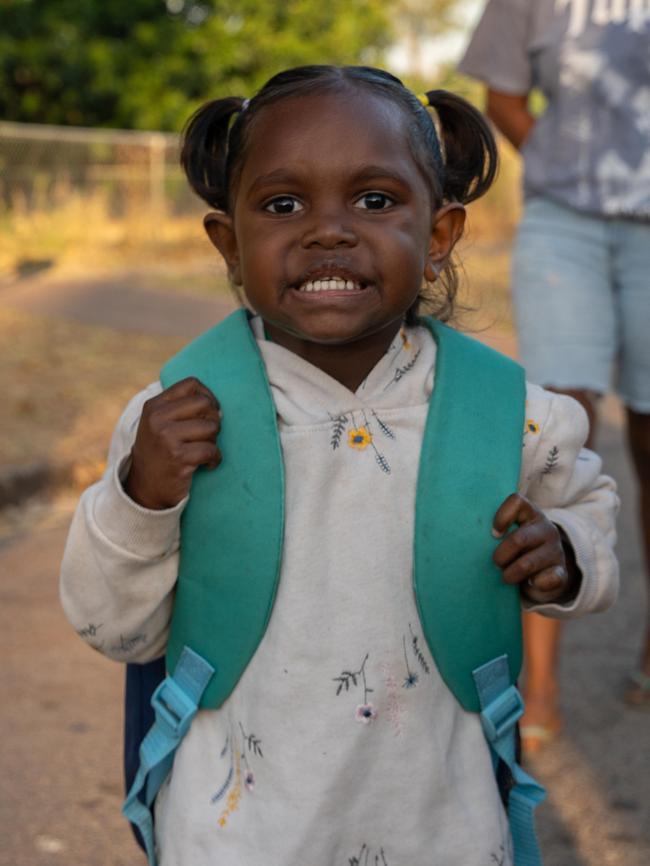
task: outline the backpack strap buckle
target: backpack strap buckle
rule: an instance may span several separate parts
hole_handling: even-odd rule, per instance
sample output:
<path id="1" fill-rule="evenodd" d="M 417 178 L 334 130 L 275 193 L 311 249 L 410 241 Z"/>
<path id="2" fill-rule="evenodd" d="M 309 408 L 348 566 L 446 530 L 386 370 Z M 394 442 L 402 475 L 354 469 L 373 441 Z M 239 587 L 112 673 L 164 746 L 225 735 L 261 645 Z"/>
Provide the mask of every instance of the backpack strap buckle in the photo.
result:
<path id="1" fill-rule="evenodd" d="M 140 766 L 122 808 L 123 815 L 138 829 L 150 866 L 157 866 L 152 808 L 156 794 L 171 769 L 176 749 L 187 732 L 196 713 L 203 693 L 214 672 L 214 668 L 190 648 L 185 645 L 172 675 L 167 676 L 157 687 L 151 700 L 155 715 L 154 723 L 140 745 Z"/>
<path id="2" fill-rule="evenodd" d="M 514 784 L 509 794 L 508 813 L 514 852 L 514 866 L 541 866 L 541 853 L 537 842 L 534 825 L 534 810 L 545 797 L 545 790 L 518 765 L 516 751 L 516 723 L 523 713 L 523 701 L 519 692 L 511 682 L 507 655 L 502 655 L 476 669 L 472 672 L 481 707 L 480 717 L 484 733 L 490 747 L 495 770 L 500 759 L 510 770 Z"/>
<path id="3" fill-rule="evenodd" d="M 492 744 L 509 734 L 523 714 L 524 706 L 521 695 L 515 685 L 511 685 L 482 709 L 480 716 L 483 730 L 487 740 Z"/>
<path id="4" fill-rule="evenodd" d="M 168 677 L 159 684 L 151 699 L 151 704 L 154 710 L 156 723 L 161 728 L 165 735 L 171 738 L 182 738 L 186 734 L 197 711 L 197 705 L 176 682 L 173 678 Z"/>

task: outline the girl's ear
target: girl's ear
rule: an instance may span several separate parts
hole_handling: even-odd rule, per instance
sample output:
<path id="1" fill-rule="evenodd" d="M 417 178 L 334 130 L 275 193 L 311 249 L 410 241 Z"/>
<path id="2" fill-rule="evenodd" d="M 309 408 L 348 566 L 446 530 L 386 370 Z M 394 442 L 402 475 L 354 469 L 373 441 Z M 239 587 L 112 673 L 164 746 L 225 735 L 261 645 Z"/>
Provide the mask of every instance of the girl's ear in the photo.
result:
<path id="1" fill-rule="evenodd" d="M 211 242 L 221 254 L 226 263 L 230 278 L 235 285 L 242 285 L 238 246 L 233 225 L 232 217 L 222 211 L 214 211 L 207 214 L 204 218 L 204 227 Z"/>
<path id="2" fill-rule="evenodd" d="M 434 214 L 429 248 L 424 269 L 424 277 L 429 282 L 433 282 L 438 277 L 453 249 L 456 243 L 463 234 L 466 214 L 464 206 L 458 202 L 452 202 L 443 206 Z"/>

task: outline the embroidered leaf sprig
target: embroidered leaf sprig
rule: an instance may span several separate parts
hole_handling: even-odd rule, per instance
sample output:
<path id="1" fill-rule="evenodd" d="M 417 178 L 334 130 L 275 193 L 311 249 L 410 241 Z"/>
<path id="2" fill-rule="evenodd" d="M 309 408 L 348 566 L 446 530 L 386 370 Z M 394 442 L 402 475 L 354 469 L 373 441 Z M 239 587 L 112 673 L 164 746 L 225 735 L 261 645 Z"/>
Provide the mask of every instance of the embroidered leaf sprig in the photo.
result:
<path id="1" fill-rule="evenodd" d="M 217 802 L 224 796 L 230 785 L 233 777 L 234 772 L 234 768 L 231 763 L 227 777 L 225 781 L 221 787 L 211 798 L 211 803 L 213 804 Z"/>
<path id="2" fill-rule="evenodd" d="M 384 456 L 380 452 L 375 450 L 375 458 L 377 463 L 385 474 L 390 474 L 391 468 L 388 462 Z"/>
<path id="3" fill-rule="evenodd" d="M 384 390 L 385 390 L 391 385 L 400 381 L 403 377 L 405 375 L 413 369 L 420 355 L 421 350 L 418 350 L 410 361 L 401 367 L 398 367 L 395 371 L 393 377 Z"/>
<path id="4" fill-rule="evenodd" d="M 393 440 L 395 439 L 395 435 L 393 431 L 388 427 L 388 425 L 379 418 L 375 412 L 373 414 L 376 420 L 382 433 L 389 438 Z"/>
<path id="5" fill-rule="evenodd" d="M 345 686 L 345 691 L 349 691 L 351 685 L 356 687 L 361 678 L 364 691 L 364 703 L 366 703 L 368 695 L 373 692 L 373 689 L 367 686 L 365 671 L 365 666 L 370 654 L 366 654 L 358 671 L 353 672 L 347 669 L 341 672 L 339 676 L 333 678 L 333 682 L 338 682 L 336 693 L 337 697 Z"/>
<path id="6" fill-rule="evenodd" d="M 365 862 L 364 866 L 367 864 L 370 851 L 366 844 L 363 844 L 358 856 L 354 856 L 349 858 L 348 859 L 349 866 L 361 866 L 363 856 L 365 851 Z"/>
<path id="7" fill-rule="evenodd" d="M 261 746 L 261 740 L 253 734 L 247 735 L 244 730 L 240 722 L 239 725 L 242 735 L 249 751 L 252 751 L 256 756 L 263 757 Z"/>
<path id="8" fill-rule="evenodd" d="M 344 414 L 334 419 L 333 420 L 332 432 L 330 442 L 332 449 L 335 450 L 339 447 L 341 439 L 347 423 L 347 418 Z"/>
<path id="9" fill-rule="evenodd" d="M 371 849 L 364 843 L 361 848 L 358 855 L 354 856 L 348 858 L 348 866 L 370 866 Z M 388 866 L 383 847 L 381 847 L 379 854 L 374 854 L 374 866 Z"/>
<path id="10" fill-rule="evenodd" d="M 339 682 L 336 693 L 336 695 L 339 695 L 344 686 L 347 692 L 350 687 L 350 683 L 356 687 L 357 685 L 359 672 L 343 671 L 340 676 L 334 678 L 334 682 Z"/>
<path id="11" fill-rule="evenodd" d="M 549 452 L 547 456 L 545 465 L 541 473 L 542 476 L 546 476 L 552 472 L 557 468 L 558 464 L 559 454 L 559 450 L 557 446 L 553 446 L 553 448 Z"/>
<path id="12" fill-rule="evenodd" d="M 411 624 L 409 622 L 409 628 L 411 635 L 412 648 L 415 656 L 426 674 L 430 674 L 430 669 L 428 663 L 419 646 L 419 641 L 418 636 L 414 634 Z"/>
<path id="13" fill-rule="evenodd" d="M 399 381 L 404 375 L 412 370 L 416 363 L 418 359 L 420 354 L 420 350 L 418 350 L 412 359 L 405 365 L 399 368 L 395 372 L 394 381 Z"/>

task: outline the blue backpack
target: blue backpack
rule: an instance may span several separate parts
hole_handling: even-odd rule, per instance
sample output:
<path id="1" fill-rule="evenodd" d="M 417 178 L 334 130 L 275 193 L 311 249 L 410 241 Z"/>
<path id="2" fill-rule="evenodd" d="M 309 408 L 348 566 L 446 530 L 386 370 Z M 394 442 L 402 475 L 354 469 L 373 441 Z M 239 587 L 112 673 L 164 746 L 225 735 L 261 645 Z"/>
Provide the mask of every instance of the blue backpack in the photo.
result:
<path id="1" fill-rule="evenodd" d="M 272 612 L 280 571 L 284 523 L 284 472 L 275 410 L 265 369 L 244 309 L 238 311 L 191 343 L 164 366 L 160 377 L 164 387 L 193 374 L 218 396 L 225 417 L 219 437 L 223 460 L 215 474 L 199 468 L 194 476 L 189 501 L 182 518 L 179 575 L 166 657 L 144 665 L 128 665 L 125 720 L 125 773 L 129 792 L 122 811 L 135 827 L 152 866 L 156 863 L 152 810 L 157 791 L 171 769 L 174 755 L 198 708 L 219 708 L 232 692 L 262 640 Z M 436 384 L 430 403 L 420 458 L 416 500 L 413 566 L 414 591 L 423 631 L 440 674 L 463 708 L 479 714 L 508 807 L 516 866 L 539 866 L 541 861 L 533 827 L 533 811 L 545 793 L 517 764 L 517 722 L 524 708 L 515 684 L 522 663 L 519 589 L 505 584 L 491 557 L 497 542 L 491 534 L 492 518 L 501 502 L 517 487 L 520 468 L 525 395 L 524 373 L 516 363 L 428 317 L 420 321 L 430 329 L 437 343 Z M 431 506 L 444 500 L 444 510 Z"/>

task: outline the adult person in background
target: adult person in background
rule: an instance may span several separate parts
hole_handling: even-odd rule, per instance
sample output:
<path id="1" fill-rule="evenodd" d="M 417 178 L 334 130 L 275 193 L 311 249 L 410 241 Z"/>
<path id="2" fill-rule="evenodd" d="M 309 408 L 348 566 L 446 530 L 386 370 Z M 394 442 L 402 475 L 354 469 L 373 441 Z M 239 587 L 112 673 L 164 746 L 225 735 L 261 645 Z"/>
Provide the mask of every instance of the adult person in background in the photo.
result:
<path id="1" fill-rule="evenodd" d="M 626 408 L 629 447 L 639 483 L 641 522 L 647 565 L 650 561 L 650 4 L 644 0 L 489 0 L 459 68 L 487 85 L 487 114 L 507 139 L 521 152 L 524 162 L 524 210 L 513 252 L 513 294 L 521 357 L 531 381 L 571 395 L 585 407 L 592 427 L 588 446 L 595 440 L 598 398 L 608 389 L 614 369 L 619 394 Z M 521 728 L 524 747 L 533 752 L 555 735 L 561 724 L 556 680 L 560 623 L 528 613 L 524 625 L 526 656 L 526 711 Z M 624 694 L 628 702 L 650 708 L 650 628 L 647 624 L 638 668 L 633 672 Z M 537 120 L 530 111 L 531 90 L 540 89 L 547 105 Z M 548 473 L 563 461 L 562 453 L 549 453 Z M 532 424 L 526 437 L 533 440 L 537 426 Z"/>

